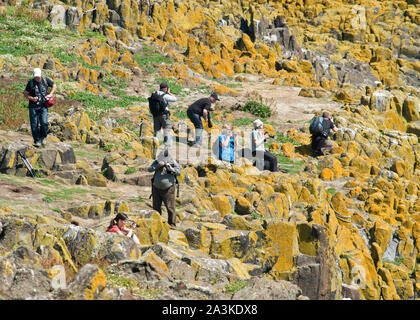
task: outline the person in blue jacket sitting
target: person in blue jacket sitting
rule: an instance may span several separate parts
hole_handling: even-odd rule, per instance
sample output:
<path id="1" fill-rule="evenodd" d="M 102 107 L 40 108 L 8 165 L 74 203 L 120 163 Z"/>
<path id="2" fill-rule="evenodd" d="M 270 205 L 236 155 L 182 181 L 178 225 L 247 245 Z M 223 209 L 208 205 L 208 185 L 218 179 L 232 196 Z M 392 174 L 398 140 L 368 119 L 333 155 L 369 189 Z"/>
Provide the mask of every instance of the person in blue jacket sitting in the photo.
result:
<path id="1" fill-rule="evenodd" d="M 230 125 L 226 124 L 225 124 L 222 129 L 222 133 L 219 137 L 219 160 L 225 161 L 229 162 L 233 164 L 235 160 L 235 139 L 232 131 L 232 127 Z"/>

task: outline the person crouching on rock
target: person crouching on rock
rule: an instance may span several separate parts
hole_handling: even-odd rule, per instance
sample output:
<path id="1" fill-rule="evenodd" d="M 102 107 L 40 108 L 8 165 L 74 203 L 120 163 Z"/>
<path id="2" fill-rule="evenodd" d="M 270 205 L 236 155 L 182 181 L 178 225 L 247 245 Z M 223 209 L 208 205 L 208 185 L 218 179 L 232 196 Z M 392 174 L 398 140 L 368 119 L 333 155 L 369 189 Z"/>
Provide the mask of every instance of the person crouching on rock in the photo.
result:
<path id="1" fill-rule="evenodd" d="M 181 167 L 169 154 L 168 150 L 166 149 L 159 153 L 157 158 L 148 169 L 149 172 L 155 172 L 152 181 L 153 209 L 157 211 L 161 214 L 162 201 L 164 203 L 168 214 L 168 222 L 171 228 L 175 228 L 176 224 L 175 199 L 175 195 L 177 179 L 176 177 L 181 174 Z"/>
<path id="2" fill-rule="evenodd" d="M 130 237 L 136 244 L 140 244 L 139 240 L 136 235 L 134 231 L 134 227 L 126 227 L 125 224 L 128 219 L 128 216 L 123 213 L 118 213 L 116 217 L 113 219 L 111 221 L 107 231 L 110 232 L 115 232 L 120 235 Z"/>

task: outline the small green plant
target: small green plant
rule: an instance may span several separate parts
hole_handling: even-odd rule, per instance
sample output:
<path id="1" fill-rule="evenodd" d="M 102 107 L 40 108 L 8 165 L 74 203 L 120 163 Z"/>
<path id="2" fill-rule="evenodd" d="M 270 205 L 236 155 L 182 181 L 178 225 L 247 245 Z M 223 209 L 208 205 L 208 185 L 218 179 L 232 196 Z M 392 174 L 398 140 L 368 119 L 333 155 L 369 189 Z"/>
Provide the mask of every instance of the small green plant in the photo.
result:
<path id="1" fill-rule="evenodd" d="M 243 109 L 243 111 L 245 111 L 262 118 L 267 118 L 271 116 L 271 111 L 270 107 L 267 106 L 260 102 L 249 100 L 245 105 Z"/>
<path id="2" fill-rule="evenodd" d="M 248 285 L 248 282 L 246 281 L 239 281 L 241 280 L 234 282 L 226 285 L 225 288 L 225 292 L 230 294 L 234 294 L 242 289 Z"/>
<path id="3" fill-rule="evenodd" d="M 133 289 L 137 287 L 138 285 L 138 283 L 134 280 L 124 277 L 116 275 L 111 274 L 107 274 L 106 276 L 107 280 L 110 284 L 111 287 L 123 287 L 129 289 Z"/>
<path id="4" fill-rule="evenodd" d="M 136 198 L 128 200 L 131 202 L 136 202 L 143 203 L 144 201 L 144 199 L 140 196 L 139 196 Z"/>
<path id="5" fill-rule="evenodd" d="M 54 200 L 51 198 L 47 196 L 47 197 L 42 198 L 42 202 L 43 201 L 47 203 L 52 203 Z"/>
<path id="6" fill-rule="evenodd" d="M 136 172 L 136 168 L 130 167 L 132 168 L 128 168 L 125 172 L 125 174 L 131 174 Z"/>
<path id="7" fill-rule="evenodd" d="M 264 217 L 259 214 L 255 212 L 252 212 L 251 215 L 252 219 L 255 219 L 264 220 Z"/>
<path id="8" fill-rule="evenodd" d="M 329 188 L 325 191 L 328 193 L 334 195 L 336 193 L 336 189 L 334 188 Z"/>

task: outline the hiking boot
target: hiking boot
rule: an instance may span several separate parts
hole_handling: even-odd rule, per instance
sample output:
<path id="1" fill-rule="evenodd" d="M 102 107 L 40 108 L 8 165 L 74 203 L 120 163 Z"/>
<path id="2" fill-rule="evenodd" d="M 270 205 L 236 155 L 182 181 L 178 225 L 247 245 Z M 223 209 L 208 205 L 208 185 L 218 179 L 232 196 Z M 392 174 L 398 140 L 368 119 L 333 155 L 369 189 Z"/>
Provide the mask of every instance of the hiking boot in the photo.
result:
<path id="1" fill-rule="evenodd" d="M 34 146 L 38 148 L 39 146 L 40 148 L 41 144 L 40 142 L 36 142 L 35 141 Z"/>
<path id="2" fill-rule="evenodd" d="M 44 147 L 46 146 L 46 141 L 45 140 L 41 140 L 41 144 L 43 148 Z"/>

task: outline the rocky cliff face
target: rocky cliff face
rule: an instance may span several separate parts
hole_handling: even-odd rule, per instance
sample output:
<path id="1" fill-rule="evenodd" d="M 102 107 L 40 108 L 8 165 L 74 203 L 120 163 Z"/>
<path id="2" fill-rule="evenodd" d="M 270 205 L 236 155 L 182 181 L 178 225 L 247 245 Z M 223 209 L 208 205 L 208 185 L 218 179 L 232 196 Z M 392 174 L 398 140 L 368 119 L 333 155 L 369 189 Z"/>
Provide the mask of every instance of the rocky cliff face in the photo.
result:
<path id="1" fill-rule="evenodd" d="M 418 2 L 414 1 L 146 1 L 33 1 L 26 3 L 38 14 L 44 14 L 54 27 L 75 30 L 81 35 L 94 31 L 105 37 L 81 38 L 68 49 L 74 54 L 72 61 L 43 53 L 13 59 L 6 55 L 0 55 L 0 67 L 9 72 L 17 69 L 18 60 L 26 69 L 38 66 L 50 71 L 53 78 L 78 85 L 63 85 L 63 96 L 69 98 L 82 89 L 100 95 L 110 93 L 102 80 L 110 75 L 133 82 L 146 77 L 148 72 L 135 61 L 146 40 L 155 45 L 172 60 L 171 64 L 156 64 L 156 73 L 163 78 L 173 77 L 192 89 L 207 79 L 235 79 L 242 84 L 249 75 L 267 79 L 274 90 L 281 90 L 282 86 L 302 87 L 300 95 L 314 98 L 327 97 L 340 105 L 333 112 L 339 131 L 334 135 L 335 146 L 331 155 L 315 159 L 310 156 L 308 125 L 299 123 L 284 133 L 290 141 L 270 145 L 290 161 L 301 160 L 303 169 L 298 174 L 261 172 L 243 157 L 233 165 L 226 165 L 210 157 L 198 163 L 193 155 L 174 152 L 183 166 L 181 181 L 181 197 L 177 199 L 178 230 L 171 230 L 165 219 L 149 208 L 150 176 L 145 170 L 159 149 L 159 140 L 153 137 L 151 117 L 145 104 L 136 102 L 129 107 L 113 108 L 92 120 L 90 106 L 69 108 L 63 115 L 51 113 L 49 145 L 42 149 L 32 148 L 28 130 L 22 127 L 19 132 L 0 131 L 0 169 L 4 192 L 0 204 L 0 297 L 6 299 L 126 299 L 131 298 L 248 299 L 413 299 L 419 296 L 420 208 L 419 85 Z M 117 212 L 126 212 L 139 226 L 136 232 L 142 245 L 137 247 L 131 240 L 104 232 L 109 221 Z M 235 115 L 235 106 L 227 105 L 214 111 L 215 129 Z M 189 123 L 174 115 L 173 132 L 179 141 L 187 137 Z M 143 120 L 142 135 L 116 121 L 123 115 L 137 123 Z M 216 83 L 212 88 L 226 97 L 240 97 L 240 91 Z M 22 150 L 37 172 L 36 179 L 29 178 L 27 170 L 17 153 Z"/>

